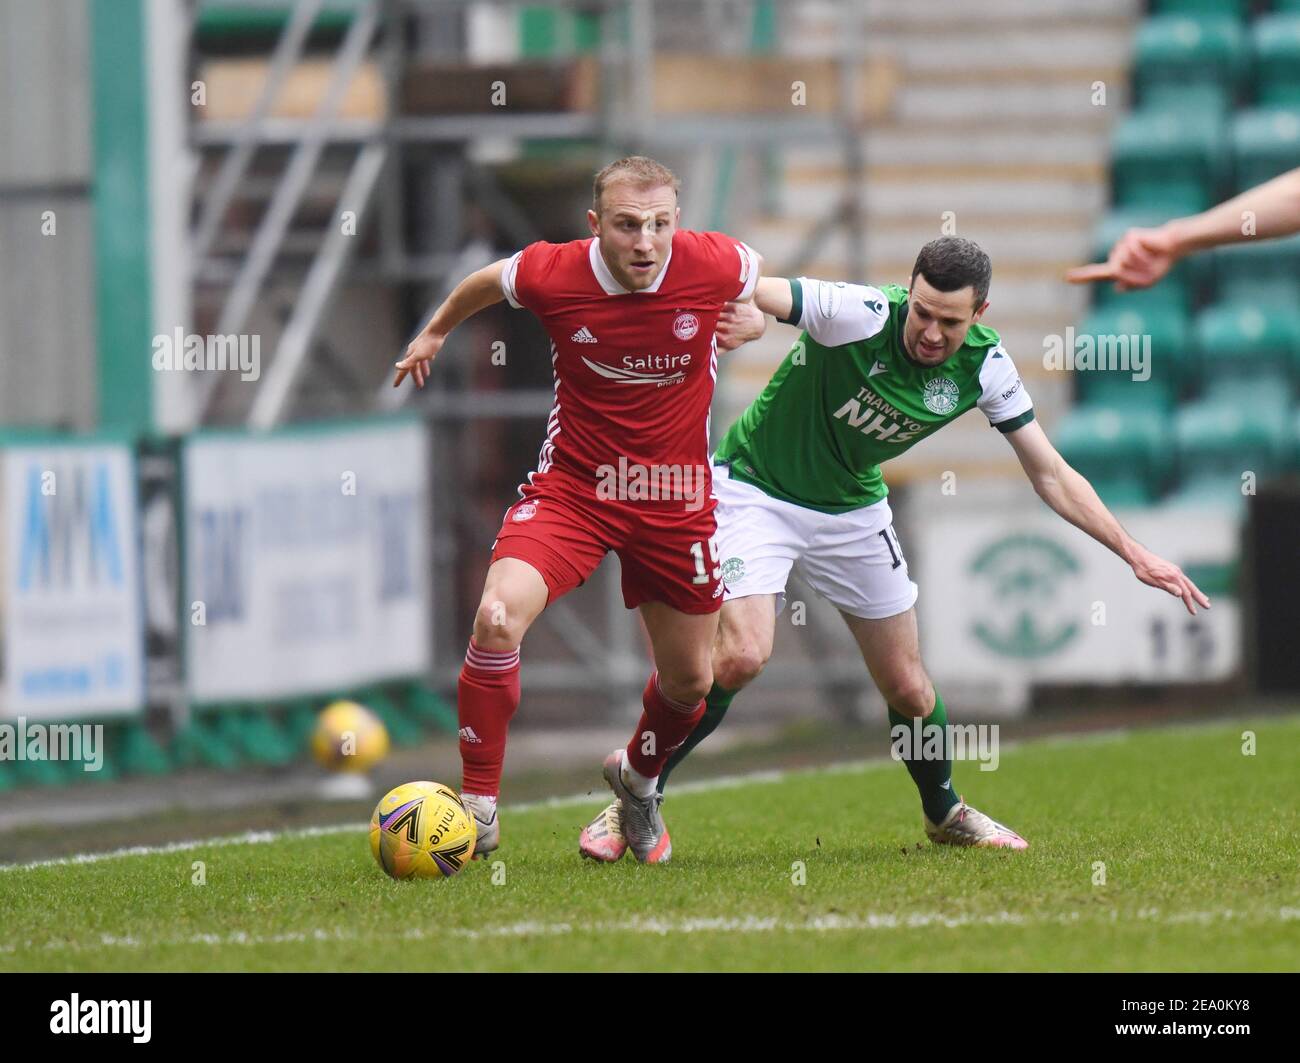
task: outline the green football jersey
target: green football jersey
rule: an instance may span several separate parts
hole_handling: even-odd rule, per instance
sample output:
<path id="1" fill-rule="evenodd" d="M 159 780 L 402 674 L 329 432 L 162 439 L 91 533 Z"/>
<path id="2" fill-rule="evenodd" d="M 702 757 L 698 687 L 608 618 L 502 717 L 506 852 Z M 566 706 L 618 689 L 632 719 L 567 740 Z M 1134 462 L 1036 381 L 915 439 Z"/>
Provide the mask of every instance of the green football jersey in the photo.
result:
<path id="1" fill-rule="evenodd" d="M 879 501 L 888 493 L 879 467 L 976 405 L 1000 431 L 1009 432 L 1033 420 L 1032 403 L 996 331 L 979 324 L 971 326 L 960 349 L 938 366 L 922 367 L 908 356 L 901 341 L 908 307 L 906 288 L 895 285 L 874 287 L 801 278 L 791 281 L 793 305 L 786 323 L 805 330 L 763 391 L 728 430 L 717 449 L 715 460 L 729 464 L 731 476 L 778 498 L 825 513 L 847 512 Z"/>

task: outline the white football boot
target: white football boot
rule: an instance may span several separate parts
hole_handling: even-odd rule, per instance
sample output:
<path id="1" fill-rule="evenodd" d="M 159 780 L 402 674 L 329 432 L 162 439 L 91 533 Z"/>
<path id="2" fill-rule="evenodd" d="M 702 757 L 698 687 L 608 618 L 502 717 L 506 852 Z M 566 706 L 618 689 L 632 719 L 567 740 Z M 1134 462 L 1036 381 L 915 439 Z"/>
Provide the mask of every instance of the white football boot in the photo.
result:
<path id="1" fill-rule="evenodd" d="M 477 831 L 473 858 L 477 859 L 497 849 L 500 841 L 500 829 L 496 803 L 486 797 L 462 793 L 461 798 L 465 808 L 474 816 Z"/>
<path id="2" fill-rule="evenodd" d="M 620 820 L 624 836 L 638 861 L 652 863 L 667 863 L 671 857 L 671 841 L 660 811 L 664 796 L 656 792 L 645 798 L 638 798 L 624 783 L 621 772 L 623 753 L 621 749 L 610 754 L 604 762 L 603 774 L 620 803 Z"/>
<path id="3" fill-rule="evenodd" d="M 962 799 L 949 812 L 940 824 L 934 824 L 923 814 L 924 828 L 931 841 L 937 844 L 1003 848 L 1023 850 L 1028 848 L 1028 842 L 1014 831 L 968 805 Z"/>
<path id="4" fill-rule="evenodd" d="M 580 833 L 579 850 L 582 856 L 602 862 L 616 862 L 623 857 L 628 847 L 628 843 L 622 831 L 620 802 L 614 801 L 597 815 Z"/>

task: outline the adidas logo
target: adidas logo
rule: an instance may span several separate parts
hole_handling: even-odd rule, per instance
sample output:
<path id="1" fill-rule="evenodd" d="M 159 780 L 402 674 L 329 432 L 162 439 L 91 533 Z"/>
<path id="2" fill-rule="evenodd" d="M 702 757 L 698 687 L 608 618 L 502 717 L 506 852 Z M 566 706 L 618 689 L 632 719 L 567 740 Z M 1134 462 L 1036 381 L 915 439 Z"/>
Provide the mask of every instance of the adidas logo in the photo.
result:
<path id="1" fill-rule="evenodd" d="M 461 740 L 468 743 L 482 744 L 482 740 L 477 736 L 472 727 L 466 726 L 460 728 L 458 733 Z"/>
<path id="2" fill-rule="evenodd" d="M 571 341 L 579 343 L 597 343 L 598 341 L 585 325 L 571 336 Z"/>

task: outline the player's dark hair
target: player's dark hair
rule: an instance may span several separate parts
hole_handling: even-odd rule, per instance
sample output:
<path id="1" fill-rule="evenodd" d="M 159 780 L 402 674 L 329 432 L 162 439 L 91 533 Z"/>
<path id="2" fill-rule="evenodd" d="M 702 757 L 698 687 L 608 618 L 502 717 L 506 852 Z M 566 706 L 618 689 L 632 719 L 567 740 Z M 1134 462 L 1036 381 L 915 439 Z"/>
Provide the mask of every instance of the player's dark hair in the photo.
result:
<path id="1" fill-rule="evenodd" d="M 975 242 L 956 236 L 944 236 L 931 241 L 922 248 L 916 259 L 911 275 L 913 283 L 919 272 L 931 286 L 942 292 L 956 291 L 968 286 L 974 288 L 974 305 L 977 309 L 984 303 L 990 286 L 992 269 L 989 257 Z"/>

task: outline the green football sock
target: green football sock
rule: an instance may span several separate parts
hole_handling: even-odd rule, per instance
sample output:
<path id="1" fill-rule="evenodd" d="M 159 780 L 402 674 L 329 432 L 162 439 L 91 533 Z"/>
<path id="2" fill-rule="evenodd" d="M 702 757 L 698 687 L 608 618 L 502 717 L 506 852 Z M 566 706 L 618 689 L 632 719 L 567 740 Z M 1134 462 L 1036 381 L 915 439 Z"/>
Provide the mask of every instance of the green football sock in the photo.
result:
<path id="1" fill-rule="evenodd" d="M 725 690 L 715 682 L 706 696 L 706 709 L 695 728 L 678 749 L 673 752 L 659 775 L 657 789 L 662 794 L 669 775 L 682 760 L 705 738 L 714 731 L 721 721 L 738 691 Z"/>
<path id="2" fill-rule="evenodd" d="M 945 706 L 936 689 L 934 710 L 921 721 L 920 744 L 916 740 L 917 735 L 912 717 L 900 714 L 890 707 L 888 713 L 892 743 L 893 730 L 900 725 L 912 732 L 901 750 L 911 755 L 902 758 L 919 792 L 925 815 L 937 825 L 960 800 L 951 785 L 952 767 L 952 751 Z M 930 760 L 924 756 L 926 741 L 935 725 L 943 729 L 942 756 Z"/>

